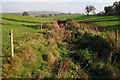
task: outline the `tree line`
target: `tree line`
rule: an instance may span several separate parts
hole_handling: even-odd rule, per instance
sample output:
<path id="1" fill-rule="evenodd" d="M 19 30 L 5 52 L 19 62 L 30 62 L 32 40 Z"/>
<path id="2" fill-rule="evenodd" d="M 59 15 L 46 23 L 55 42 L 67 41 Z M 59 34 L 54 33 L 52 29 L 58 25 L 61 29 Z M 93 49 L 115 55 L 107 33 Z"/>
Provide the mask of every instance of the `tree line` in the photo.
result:
<path id="1" fill-rule="evenodd" d="M 120 1 L 118 2 L 114 2 L 112 6 L 106 6 L 104 9 L 106 14 L 109 15 L 119 15 L 120 13 Z"/>
<path id="2" fill-rule="evenodd" d="M 114 2 L 113 5 L 109 6 L 105 6 L 104 8 L 104 12 L 101 12 L 97 14 L 99 15 L 103 15 L 107 16 L 108 14 L 108 16 L 113 15 L 120 15 L 120 1 L 118 2 Z"/>
<path id="3" fill-rule="evenodd" d="M 104 11 L 97 13 L 97 15 L 103 15 L 107 16 L 108 14 L 108 16 L 113 15 L 120 15 L 120 1 L 118 2 L 114 2 L 112 6 L 106 6 L 104 7 Z M 89 14 L 89 13 L 93 12 L 93 14 L 96 9 L 95 6 L 89 5 L 87 6 L 86 6 L 85 10 L 88 16 Z"/>

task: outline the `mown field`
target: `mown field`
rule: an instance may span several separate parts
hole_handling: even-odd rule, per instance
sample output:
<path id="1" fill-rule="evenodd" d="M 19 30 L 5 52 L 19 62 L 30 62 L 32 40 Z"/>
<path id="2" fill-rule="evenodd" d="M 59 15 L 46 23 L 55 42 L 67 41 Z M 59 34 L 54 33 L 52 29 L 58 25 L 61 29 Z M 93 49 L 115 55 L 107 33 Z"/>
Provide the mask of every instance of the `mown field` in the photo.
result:
<path id="1" fill-rule="evenodd" d="M 88 69 L 83 69 L 83 67 L 78 66 L 79 62 L 73 59 L 76 57 L 70 58 L 66 57 L 66 53 L 71 53 L 69 49 L 66 48 L 66 43 L 64 41 L 62 44 L 61 36 L 56 37 L 54 36 L 58 41 L 58 43 L 51 43 L 48 41 L 55 41 L 51 39 L 48 39 L 48 35 L 46 34 L 49 30 L 48 28 L 40 29 L 35 29 L 34 27 L 35 25 L 39 25 L 42 20 L 43 23 L 46 22 L 48 23 L 51 22 L 55 19 L 60 19 L 65 18 L 72 19 L 78 22 L 84 22 L 88 24 L 93 24 L 107 29 L 120 30 L 120 25 L 119 18 L 120 16 L 98 16 L 92 15 L 88 16 L 84 15 L 61 15 L 53 17 L 42 18 L 38 17 L 22 16 L 18 15 L 6 14 L 2 14 L 2 22 L 0 22 L 2 25 L 2 43 L 3 63 L 3 76 L 7 78 L 26 78 L 30 77 L 33 78 L 40 77 L 44 78 L 46 77 L 51 78 L 49 77 L 60 78 L 76 77 L 81 78 L 88 78 L 88 76 L 95 77 L 102 77 L 103 73 L 108 73 L 108 77 L 112 74 L 114 74 L 111 72 L 119 73 L 118 68 L 116 68 L 116 66 L 107 65 L 106 63 L 106 59 L 102 57 L 102 59 L 97 56 L 92 57 L 91 53 L 92 54 L 109 53 L 109 47 L 111 51 L 112 50 L 110 46 L 106 40 L 102 39 L 101 40 L 101 36 L 104 36 L 104 34 L 100 35 L 100 36 L 93 34 L 88 35 L 86 34 L 82 34 L 78 32 L 73 33 L 73 35 L 77 36 L 76 38 L 74 37 L 67 41 L 68 42 L 67 44 L 71 44 L 76 45 L 80 43 L 81 47 L 78 48 L 72 51 L 78 53 L 78 56 L 83 57 L 85 58 L 83 63 L 89 63 L 92 70 L 88 71 Z M 14 38 L 15 58 L 14 59 L 10 58 L 10 37 L 9 33 L 12 28 L 13 32 Z M 65 74 L 64 72 L 64 68 L 65 66 L 62 67 L 65 63 L 68 68 L 69 66 L 69 70 L 67 69 Z M 90 46 L 86 47 L 89 49 L 84 49 L 85 45 L 89 44 L 88 45 Z M 53 66 L 52 62 L 54 62 L 56 59 L 55 65 L 57 66 Z M 52 32 L 56 35 L 60 35 L 58 31 L 58 33 Z M 95 42 L 91 40 L 93 40 L 98 40 L 98 43 L 97 41 Z M 98 75 L 93 74 L 95 71 Z M 94 49 L 98 44 L 98 48 Z M 119 75 L 119 74 L 115 76 L 113 77 L 118 77 Z M 66 63 L 65 62 L 71 63 L 70 64 L 70 65 Z M 106 68 L 109 71 L 105 71 Z M 99 73 L 101 69 L 103 71 Z M 104 45 L 104 41 L 105 43 L 107 45 Z M 96 62 L 91 62 L 92 60 Z M 103 43 L 101 45 L 100 41 L 101 42 Z M 106 34 L 105 34 L 105 38 L 106 38 Z M 77 49 L 81 49 L 81 50 L 77 50 Z M 93 48 L 93 52 L 91 52 L 92 50 Z M 98 57 L 98 59 L 96 58 L 94 57 Z M 88 62 L 86 61 L 90 61 L 90 63 Z M 103 76 L 104 78 L 106 75 Z M 104 46 L 103 47 L 103 48 L 100 47 Z M 113 58 L 114 61 L 114 58 L 116 55 Z M 57 67 L 57 68 L 54 67 L 58 66 Z M 90 59 L 93 58 L 95 59 Z M 92 68 L 91 66 L 92 63 Z M 85 71 L 87 70 L 88 72 Z M 77 74 L 80 73 L 82 74 Z"/>

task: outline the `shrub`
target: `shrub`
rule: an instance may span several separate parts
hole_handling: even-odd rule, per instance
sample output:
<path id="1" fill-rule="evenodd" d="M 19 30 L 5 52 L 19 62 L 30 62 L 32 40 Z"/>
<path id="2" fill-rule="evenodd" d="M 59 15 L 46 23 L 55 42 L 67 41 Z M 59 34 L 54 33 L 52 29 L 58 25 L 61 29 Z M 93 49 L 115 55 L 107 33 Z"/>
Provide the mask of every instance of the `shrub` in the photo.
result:
<path id="1" fill-rule="evenodd" d="M 43 54 L 42 56 L 43 60 L 48 61 L 48 55 L 47 54 Z"/>
<path id="2" fill-rule="evenodd" d="M 98 57 L 101 58 L 105 58 L 106 59 L 108 55 L 112 50 L 108 42 L 100 36 L 94 35 L 89 34 L 85 33 L 86 34 L 78 35 L 73 34 L 73 38 L 72 36 L 71 38 L 67 40 L 68 43 L 77 45 L 78 47 L 75 48 L 78 49 L 86 49 L 87 48 L 93 52 L 98 53 Z"/>
<path id="3" fill-rule="evenodd" d="M 23 12 L 22 16 L 29 16 L 29 13 L 25 11 L 26 12 Z"/>
<path id="4" fill-rule="evenodd" d="M 119 72 L 118 68 L 108 64 L 106 64 L 103 62 L 99 62 L 96 64 L 96 68 L 93 68 L 92 72 L 91 70 L 91 74 L 93 74 L 92 78 L 93 77 L 100 78 L 119 78 L 120 75 Z"/>
<path id="5" fill-rule="evenodd" d="M 77 56 L 78 61 L 80 61 L 80 63 L 81 67 L 86 68 L 86 70 L 90 69 L 92 64 L 92 53 L 87 49 L 83 49 L 85 50 L 81 50 L 77 51 L 76 58 Z"/>
<path id="6" fill-rule="evenodd" d="M 77 56 L 81 58 L 83 61 L 87 60 L 91 60 L 91 52 L 87 49 L 83 49 L 85 50 L 81 50 L 77 52 Z"/>

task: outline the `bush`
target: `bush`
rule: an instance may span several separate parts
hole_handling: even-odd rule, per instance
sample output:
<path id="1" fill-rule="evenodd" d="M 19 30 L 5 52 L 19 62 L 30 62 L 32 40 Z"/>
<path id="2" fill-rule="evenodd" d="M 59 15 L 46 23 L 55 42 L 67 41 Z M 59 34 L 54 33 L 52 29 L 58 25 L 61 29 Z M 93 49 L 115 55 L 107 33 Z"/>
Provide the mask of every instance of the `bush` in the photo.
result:
<path id="1" fill-rule="evenodd" d="M 96 67 L 92 69 L 94 70 L 90 70 L 92 71 L 90 72 L 93 76 L 91 77 L 102 78 L 119 78 L 120 74 L 118 68 L 108 64 L 106 64 L 103 62 L 98 62 L 97 64 L 96 62 Z"/>
<path id="2" fill-rule="evenodd" d="M 89 60 L 90 62 L 91 58 L 92 54 L 91 56 L 92 53 L 87 49 L 83 49 L 85 50 L 81 50 L 77 52 L 77 56 L 82 60 L 84 61 Z"/>
<path id="3" fill-rule="evenodd" d="M 93 52 L 98 53 L 98 57 L 101 58 L 105 58 L 106 59 L 108 55 L 112 50 L 108 42 L 100 36 L 88 34 L 87 33 L 80 35 L 76 35 L 76 33 L 74 33 L 71 38 L 66 41 L 70 44 L 74 44 L 78 46 L 75 48 L 79 50 L 80 49 L 86 49 L 87 48 Z"/>
<path id="4" fill-rule="evenodd" d="M 76 58 L 77 59 L 79 59 L 75 61 L 79 61 L 82 68 L 86 68 L 84 69 L 89 70 L 92 66 L 92 61 L 93 63 L 92 57 L 92 53 L 87 49 L 83 49 L 85 50 L 81 50 L 77 51 Z"/>
<path id="5" fill-rule="evenodd" d="M 29 16 L 29 13 L 25 11 L 26 12 L 23 12 L 22 16 Z"/>
<path id="6" fill-rule="evenodd" d="M 48 61 L 48 55 L 47 54 L 43 54 L 42 56 L 43 60 Z"/>

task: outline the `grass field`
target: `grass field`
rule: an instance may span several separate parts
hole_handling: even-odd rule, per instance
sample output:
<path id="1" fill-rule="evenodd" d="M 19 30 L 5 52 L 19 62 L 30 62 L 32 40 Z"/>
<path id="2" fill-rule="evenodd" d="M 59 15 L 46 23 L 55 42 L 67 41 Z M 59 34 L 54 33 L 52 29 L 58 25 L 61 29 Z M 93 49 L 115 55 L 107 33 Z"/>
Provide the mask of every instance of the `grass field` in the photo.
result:
<path id="1" fill-rule="evenodd" d="M 6 24 L 17 24 L 21 25 L 19 24 L 33 25 L 37 24 L 41 21 L 46 22 L 48 22 L 54 19 L 59 19 L 64 18 L 73 19 L 77 21 L 87 22 L 98 25 L 103 27 L 116 29 L 120 29 L 119 27 L 120 23 L 120 16 L 100 16 L 92 15 L 88 16 L 84 15 L 61 15 L 53 17 L 42 18 L 36 17 L 30 17 L 22 16 L 22 17 L 18 15 L 4 14 L 3 13 L 2 18 L 3 22 Z"/>
<path id="2" fill-rule="evenodd" d="M 50 22 L 54 19 L 58 19 L 67 18 L 72 19 L 79 22 L 86 22 L 86 23 L 98 25 L 98 26 L 107 28 L 108 29 L 120 30 L 119 16 L 98 16 L 92 15 L 88 16 L 84 15 L 61 15 L 53 17 L 42 18 L 38 17 L 24 16 L 8 14 L 2 14 L 2 22 L 0 22 L 2 25 L 2 50 L 3 56 L 9 56 L 10 54 L 10 37 L 9 33 L 11 29 L 13 30 L 14 40 L 15 53 L 16 55 L 14 59 L 16 60 L 16 63 L 14 63 L 13 59 L 4 57 L 3 58 L 4 67 L 3 72 L 4 76 L 9 78 L 17 78 L 35 77 L 39 75 L 37 74 L 41 74 L 39 76 L 44 78 L 45 77 L 60 77 L 64 76 L 64 77 L 68 76 L 68 77 L 72 75 L 73 76 L 78 76 L 77 73 L 82 73 L 84 74 L 80 74 L 83 78 L 87 77 L 88 72 L 84 72 L 84 70 L 82 69 L 75 63 L 67 57 L 64 55 L 70 51 L 66 50 L 64 43 L 57 44 L 48 43 L 47 36 L 45 33 L 49 30 L 48 29 L 44 29 L 42 30 L 33 28 L 35 27 L 31 27 L 29 26 L 39 25 L 41 21 L 44 22 Z M 86 44 L 90 39 L 90 46 L 97 48 L 96 51 L 100 52 L 104 51 L 103 52 L 108 50 L 106 47 L 106 46 L 100 44 L 101 41 L 104 45 L 104 39 L 101 39 L 101 36 L 92 35 L 80 34 L 77 38 L 73 38 L 73 43 L 77 44 L 75 43 L 78 41 L 80 41 L 82 46 L 82 42 Z M 58 73 L 60 74 L 55 75 L 54 71 L 52 71 L 52 67 L 53 68 L 50 61 L 52 61 L 56 59 L 54 58 L 58 58 L 58 62 L 62 62 L 59 64 L 64 65 L 62 64 L 70 65 L 64 62 L 66 62 L 70 63 L 72 69 L 76 71 L 74 75 L 72 72 L 73 71 L 68 71 L 67 74 L 63 72 L 63 74 L 59 73 L 60 69 L 62 73 L 62 69 L 61 65 L 60 68 L 58 67 Z M 96 66 L 100 66 L 97 68 L 95 67 L 96 72 L 99 67 L 98 73 L 100 69 L 104 71 L 105 68 L 106 70 L 106 65 L 108 66 L 107 68 L 108 69 L 110 67 L 110 71 L 111 69 L 111 65 L 109 66 L 105 63 L 104 59 L 99 61 L 100 60 L 96 59 L 96 63 L 93 64 Z M 89 60 L 92 52 L 87 49 L 82 50 L 78 51 L 78 53 L 82 53 L 77 56 L 82 56 L 86 58 L 86 60 Z M 116 68 L 113 67 L 112 70 L 118 72 Z M 101 46 L 104 46 L 104 50 L 103 50 Z M 96 44 L 99 44 L 98 48 L 96 47 L 97 45 Z M 59 41 L 60 38 L 61 37 L 57 37 Z M 48 62 L 44 60 L 49 59 Z M 10 65 L 12 64 L 16 65 L 14 66 Z M 84 52 L 85 54 L 87 56 L 84 56 Z M 96 42 L 94 41 L 91 40 L 96 40 Z M 105 43 L 106 44 L 107 44 L 106 40 Z M 96 54 L 97 52 L 93 53 Z M 107 46 L 107 47 L 109 48 L 109 46 Z M 106 52 L 108 53 L 110 51 Z M 95 42 L 95 46 L 94 45 Z M 60 56 L 60 60 L 59 58 Z"/>
<path id="3" fill-rule="evenodd" d="M 15 40 L 16 38 L 28 33 L 37 31 L 33 28 L 28 27 L 28 25 L 37 25 L 41 22 L 39 21 L 48 22 L 49 22 L 53 20 L 53 19 L 57 19 L 66 18 L 73 19 L 79 22 L 81 21 L 83 22 L 87 22 L 91 24 L 95 24 L 100 26 L 103 27 L 112 29 L 116 29 L 114 30 L 119 29 L 120 31 L 120 25 L 119 27 L 120 23 L 119 20 L 120 20 L 119 18 L 120 16 L 96 16 L 92 15 L 88 16 L 84 15 L 61 15 L 53 17 L 42 18 L 36 17 L 23 16 L 8 14 L 2 14 L 2 25 L 3 23 L 2 27 L 3 41 L 3 51 L 7 49 L 7 47 L 9 44 L 9 33 L 10 29 L 13 29 L 14 31 L 14 36 Z"/>
<path id="4" fill-rule="evenodd" d="M 120 26 L 119 28 L 120 22 L 120 16 L 102 16 L 92 15 L 88 16 L 84 15 L 63 15 L 65 16 L 61 15 L 63 16 L 57 16 L 53 18 L 59 18 L 57 19 L 62 18 L 66 18 L 73 19 L 79 22 L 87 22 L 91 24 L 95 24 L 99 26 L 111 29 L 115 29 L 113 30 L 118 29 L 120 30 Z"/>
<path id="5" fill-rule="evenodd" d="M 41 22 L 39 21 L 45 22 L 49 22 L 53 20 L 53 19 L 57 19 L 66 18 L 73 19 L 79 22 L 81 21 L 83 22 L 87 22 L 91 24 L 95 24 L 100 26 L 103 27 L 116 30 L 119 29 L 120 31 L 120 25 L 119 27 L 120 23 L 119 20 L 120 20 L 119 18 L 120 16 L 96 16 L 92 15 L 88 16 L 84 15 L 61 15 L 53 17 L 42 18 L 36 17 L 23 16 L 8 14 L 2 14 L 2 30 L 3 38 L 2 36 L 3 42 L 3 51 L 7 49 L 7 47 L 9 44 L 9 33 L 10 29 L 13 29 L 14 33 L 14 37 L 15 39 L 25 34 L 34 32 L 37 31 L 33 28 L 28 27 L 28 25 L 37 25 Z"/>

